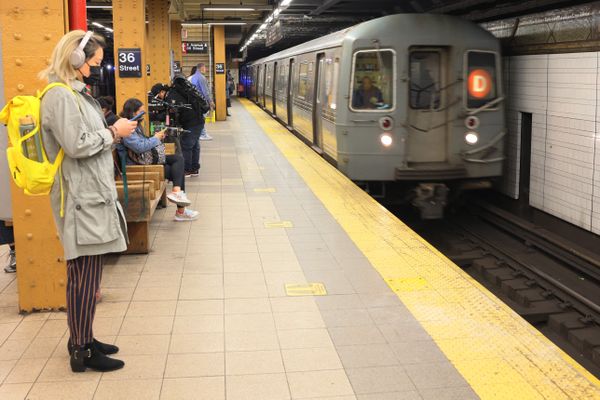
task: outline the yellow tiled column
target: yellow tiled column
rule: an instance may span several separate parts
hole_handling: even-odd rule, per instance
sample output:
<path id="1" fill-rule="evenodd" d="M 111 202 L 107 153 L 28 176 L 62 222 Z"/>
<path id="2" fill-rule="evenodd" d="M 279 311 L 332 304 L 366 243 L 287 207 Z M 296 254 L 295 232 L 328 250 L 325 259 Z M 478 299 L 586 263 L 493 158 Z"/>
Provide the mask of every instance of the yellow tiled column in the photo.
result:
<path id="1" fill-rule="evenodd" d="M 37 197 L 27 196 L 11 182 L 13 220 L 17 255 L 17 277 L 19 296 L 19 307 L 21 311 L 64 308 L 66 304 L 66 272 L 63 249 L 58 237 L 51 210 L 48 196 Z M 32 95 L 45 84 L 37 79 L 38 72 L 47 67 L 53 48 L 65 32 L 67 24 L 63 0 L 22 0 L 18 2 L 0 1 L 0 25 L 2 57 L 0 66 L 3 70 L 5 99 L 8 100 L 17 95 Z M 1 193 L 2 199 L 9 193 Z"/>
<path id="2" fill-rule="evenodd" d="M 116 102 L 117 111 L 121 111 L 123 103 L 129 98 L 134 97 L 140 99 L 145 105 L 147 102 L 147 85 L 146 66 L 147 62 L 146 47 L 146 26 L 145 0 L 113 0 L 113 9 L 114 44 L 115 68 Z M 137 77 L 122 77 L 120 69 L 128 61 L 126 56 L 119 60 L 119 49 L 139 49 L 141 52 L 141 76 Z"/>
<path id="3" fill-rule="evenodd" d="M 170 82 L 170 48 L 169 44 L 170 38 L 170 26 L 168 10 L 169 2 L 162 0 L 146 0 L 148 13 L 148 41 L 146 47 L 148 51 L 148 62 L 151 68 L 148 85 L 150 86 L 158 82 L 166 84 Z"/>
<path id="4" fill-rule="evenodd" d="M 224 26 L 220 25 L 213 26 L 214 54 L 214 62 L 213 73 L 215 85 L 214 84 L 215 90 L 216 120 L 221 121 L 226 120 L 226 74 L 225 43 Z M 223 69 L 219 69 L 221 65 Z"/>
<path id="5" fill-rule="evenodd" d="M 183 70 L 182 48 L 181 29 L 182 31 L 181 21 L 177 20 L 172 20 L 170 23 L 170 47 L 173 51 L 174 55 L 174 61 L 179 61 L 181 67 Z"/>

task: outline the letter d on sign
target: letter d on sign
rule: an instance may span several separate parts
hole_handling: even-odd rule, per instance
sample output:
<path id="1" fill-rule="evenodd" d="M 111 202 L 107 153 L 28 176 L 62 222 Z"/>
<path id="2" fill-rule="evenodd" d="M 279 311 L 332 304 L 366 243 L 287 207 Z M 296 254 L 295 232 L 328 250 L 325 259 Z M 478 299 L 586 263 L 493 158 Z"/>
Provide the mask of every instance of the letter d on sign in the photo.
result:
<path id="1" fill-rule="evenodd" d="M 492 86 L 492 78 L 488 72 L 482 69 L 477 69 L 470 72 L 468 79 L 468 87 L 469 95 L 474 98 L 481 99 L 486 98 L 490 94 Z"/>

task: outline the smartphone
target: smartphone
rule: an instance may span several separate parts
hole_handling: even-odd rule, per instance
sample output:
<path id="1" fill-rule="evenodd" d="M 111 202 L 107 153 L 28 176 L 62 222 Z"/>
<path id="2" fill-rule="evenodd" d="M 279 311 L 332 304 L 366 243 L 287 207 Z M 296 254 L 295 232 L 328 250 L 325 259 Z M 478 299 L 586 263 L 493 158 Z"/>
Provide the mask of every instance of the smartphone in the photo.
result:
<path id="1" fill-rule="evenodd" d="M 132 118 L 131 117 L 130 121 L 137 121 L 141 119 L 145 114 L 146 112 L 144 111 L 142 111 L 136 115 Z"/>

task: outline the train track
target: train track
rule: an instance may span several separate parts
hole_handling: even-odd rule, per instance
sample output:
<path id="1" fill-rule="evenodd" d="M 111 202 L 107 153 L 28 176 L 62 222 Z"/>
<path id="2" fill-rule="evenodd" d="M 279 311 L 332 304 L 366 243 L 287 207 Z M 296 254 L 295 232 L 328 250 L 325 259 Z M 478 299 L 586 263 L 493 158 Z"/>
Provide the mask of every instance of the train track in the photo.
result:
<path id="1" fill-rule="evenodd" d="M 473 202 L 461 213 L 433 223 L 412 223 L 414 229 L 442 251 L 447 256 L 481 283 L 596 376 L 600 378 L 600 257 L 555 234 L 521 219 L 508 212 L 483 202 Z"/>

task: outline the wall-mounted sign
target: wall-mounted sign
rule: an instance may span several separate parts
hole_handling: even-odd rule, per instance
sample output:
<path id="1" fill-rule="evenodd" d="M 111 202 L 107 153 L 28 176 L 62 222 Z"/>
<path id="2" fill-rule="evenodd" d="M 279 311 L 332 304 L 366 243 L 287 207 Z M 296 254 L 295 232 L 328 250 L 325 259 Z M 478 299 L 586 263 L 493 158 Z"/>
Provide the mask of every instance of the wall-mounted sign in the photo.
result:
<path id="1" fill-rule="evenodd" d="M 151 68 L 150 64 L 147 64 L 146 67 L 146 75 L 149 76 L 151 75 Z"/>
<path id="2" fill-rule="evenodd" d="M 181 63 L 180 61 L 174 61 L 173 66 L 173 70 L 175 74 L 178 74 L 182 72 Z"/>
<path id="3" fill-rule="evenodd" d="M 223 63 L 216 63 L 215 66 L 215 73 L 218 74 L 224 74 L 225 72 L 225 64 Z"/>
<path id="4" fill-rule="evenodd" d="M 182 53 L 185 54 L 203 54 L 208 52 L 208 43 L 206 42 L 192 42 L 184 41 L 186 42 L 182 42 Z"/>
<path id="5" fill-rule="evenodd" d="M 138 78 L 142 76 L 141 55 L 141 48 L 118 48 L 117 58 L 119 75 L 120 78 L 126 78 L 130 77 L 134 78 Z"/>
<path id="6" fill-rule="evenodd" d="M 283 37 L 283 32 L 281 24 L 281 21 L 278 20 L 276 23 L 269 26 L 266 31 L 266 46 L 270 46 L 276 43 L 282 39 Z"/>

